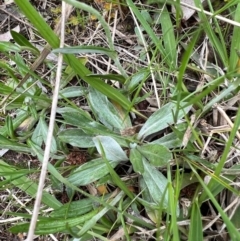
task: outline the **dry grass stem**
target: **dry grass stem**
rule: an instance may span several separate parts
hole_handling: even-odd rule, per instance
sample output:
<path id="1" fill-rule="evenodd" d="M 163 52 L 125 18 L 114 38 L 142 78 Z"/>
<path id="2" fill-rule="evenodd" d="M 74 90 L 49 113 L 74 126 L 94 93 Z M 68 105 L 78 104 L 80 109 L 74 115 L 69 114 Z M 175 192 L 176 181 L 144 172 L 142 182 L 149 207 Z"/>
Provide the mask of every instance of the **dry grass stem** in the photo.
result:
<path id="1" fill-rule="evenodd" d="M 234 125 L 230 118 L 228 116 L 223 109 L 222 107 L 221 109 L 221 106 L 216 104 L 213 108 L 216 108 L 219 112 L 223 118 L 224 118 L 230 127 L 232 129 Z M 236 135 L 237 137 L 240 141 L 240 134 L 237 130 Z"/>
<path id="2" fill-rule="evenodd" d="M 140 27 L 137 20 L 136 19 L 134 13 L 133 14 L 132 9 L 130 9 L 132 16 L 136 25 L 139 30 L 139 32 L 141 39 L 142 42 L 145 50 L 146 52 L 147 59 L 149 68 L 150 68 L 150 70 L 152 81 L 154 88 L 154 92 L 158 107 L 160 110 L 161 105 L 160 103 L 160 99 L 158 93 L 157 86 L 154 73 L 153 72 L 152 62 L 150 57 L 149 54 L 148 50 L 148 46 L 143 35 Z"/>
<path id="3" fill-rule="evenodd" d="M 180 4 L 185 7 L 195 10 L 199 12 L 202 12 L 207 15 L 212 17 L 216 17 L 215 18 L 227 23 L 228 23 L 234 26 L 240 27 L 240 23 L 237 22 L 224 17 L 220 15 L 215 15 L 212 13 L 205 10 L 203 10 L 199 8 L 188 4 L 183 2 L 180 3 Z"/>
<path id="4" fill-rule="evenodd" d="M 61 76 L 62 72 L 63 54 L 59 54 L 58 61 L 58 66 L 56 76 L 56 80 L 52 103 L 51 113 L 49 125 L 47 138 L 46 145 L 43 158 L 41 172 L 39 180 L 38 188 L 35 201 L 32 217 L 30 224 L 27 240 L 28 241 L 32 241 L 34 236 L 34 233 L 36 225 L 39 212 L 42 196 L 47 171 L 49 156 L 50 158 L 50 152 L 54 127 L 55 121 L 56 112 L 58 100 L 58 96 L 60 87 Z M 65 30 L 66 14 L 66 8 L 72 8 L 64 2 L 62 2 L 62 14 L 61 21 L 60 48 L 64 47 Z"/>

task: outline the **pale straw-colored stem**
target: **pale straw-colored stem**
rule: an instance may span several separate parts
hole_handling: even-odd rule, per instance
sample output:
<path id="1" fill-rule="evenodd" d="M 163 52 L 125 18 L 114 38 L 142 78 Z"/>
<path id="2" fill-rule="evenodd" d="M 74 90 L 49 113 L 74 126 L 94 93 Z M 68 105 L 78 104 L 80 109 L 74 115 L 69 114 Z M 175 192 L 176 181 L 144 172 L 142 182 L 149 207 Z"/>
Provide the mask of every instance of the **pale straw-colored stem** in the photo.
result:
<path id="1" fill-rule="evenodd" d="M 35 202 L 31 221 L 28 234 L 27 241 L 33 241 L 38 215 L 41 203 L 43 190 L 47 171 L 48 162 L 50 155 L 51 145 L 54 127 L 55 121 L 56 112 L 58 100 L 58 95 L 60 87 L 60 83 L 62 68 L 63 59 L 63 55 L 59 53 L 58 62 L 58 66 L 56 76 L 55 88 L 54 90 L 52 104 L 51 113 L 47 138 L 42 165 L 41 173 L 40 175 L 37 193 Z M 61 27 L 60 44 L 60 48 L 64 47 L 65 22 L 66 4 L 63 0 L 62 5 L 62 10 Z"/>

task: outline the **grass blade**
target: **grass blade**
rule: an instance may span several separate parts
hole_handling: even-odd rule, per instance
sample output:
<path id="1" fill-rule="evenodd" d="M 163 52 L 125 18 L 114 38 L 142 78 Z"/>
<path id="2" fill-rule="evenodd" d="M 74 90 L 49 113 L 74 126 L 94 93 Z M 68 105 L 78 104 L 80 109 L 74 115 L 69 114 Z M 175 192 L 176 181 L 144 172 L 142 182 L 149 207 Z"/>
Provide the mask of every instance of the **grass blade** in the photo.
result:
<path id="1" fill-rule="evenodd" d="M 36 196 L 37 188 L 37 184 L 32 181 L 28 178 L 24 176 L 20 177 L 19 176 L 19 172 L 3 161 L 1 159 L 0 162 L 1 176 L 4 176 L 6 180 L 10 180 L 12 184 L 25 192 L 29 195 L 34 198 Z M 49 207 L 56 209 L 62 206 L 62 204 L 50 194 L 44 191 L 43 194 L 42 202 Z M 15 179 L 14 177 L 16 176 L 17 178 Z"/>
<path id="2" fill-rule="evenodd" d="M 237 56 L 237 51 L 240 51 L 240 43 L 239 39 L 240 33 L 240 28 L 235 26 L 234 27 L 231 42 L 231 46 L 229 62 L 229 72 L 234 71 L 237 66 L 237 62 L 239 58 L 238 54 Z M 236 8 L 234 20 L 237 22 L 240 22 L 240 3 L 239 3 Z"/>
<path id="3" fill-rule="evenodd" d="M 201 217 L 200 208 L 197 202 L 197 200 L 196 199 L 192 206 L 191 215 L 190 229 L 188 239 L 190 241 L 203 241 L 203 230 Z"/>
<path id="4" fill-rule="evenodd" d="M 108 97 L 121 105 L 125 109 L 128 111 L 133 110 L 131 102 L 122 94 L 116 89 L 108 85 L 102 81 L 98 78 L 88 77 L 88 75 L 93 74 L 87 68 L 72 55 L 64 55 L 64 61 L 71 66 L 74 70 L 80 77 L 94 88 L 101 92 Z M 44 39 L 48 42 L 53 49 L 58 48 L 59 46 L 59 39 L 57 36 L 49 26 L 31 4 L 26 0 L 15 0 L 16 3 L 30 21 L 39 32 Z M 72 1 L 65 1 L 70 3 L 74 1 Z"/>

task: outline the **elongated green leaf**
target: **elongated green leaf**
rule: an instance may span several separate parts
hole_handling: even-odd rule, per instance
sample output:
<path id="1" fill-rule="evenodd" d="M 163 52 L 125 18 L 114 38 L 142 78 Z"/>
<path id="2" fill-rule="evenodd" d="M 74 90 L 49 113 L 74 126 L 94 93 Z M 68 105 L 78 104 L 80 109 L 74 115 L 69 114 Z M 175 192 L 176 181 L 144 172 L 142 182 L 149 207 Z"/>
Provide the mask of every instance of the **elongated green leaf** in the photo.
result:
<path id="1" fill-rule="evenodd" d="M 198 181 L 196 177 L 191 173 L 184 173 L 184 174 L 181 178 L 181 189 L 182 189 L 194 183 L 197 183 Z M 174 184 L 176 184 L 177 179 L 176 181 L 175 179 Z"/>
<path id="2" fill-rule="evenodd" d="M 191 241 L 203 241 L 203 231 L 201 215 L 200 208 L 197 202 L 194 202 L 192 206 L 191 213 L 190 231 L 189 233 L 188 240 Z"/>
<path id="3" fill-rule="evenodd" d="M 10 51 L 14 52 L 18 52 L 21 51 L 21 47 L 17 45 L 10 42 L 0 41 L 0 52 L 12 52 Z"/>
<path id="4" fill-rule="evenodd" d="M 217 96 L 213 97 L 204 107 L 203 112 L 205 112 L 211 108 L 216 103 L 218 103 L 225 98 L 227 97 L 225 96 L 230 96 L 231 92 L 232 92 L 237 89 L 240 83 L 240 78 L 239 78 L 235 81 L 230 83 L 228 87 L 224 88 L 221 92 L 219 92 Z M 218 85 L 215 85 L 209 88 L 207 88 L 211 90 L 211 91 L 216 88 L 220 85 L 220 81 Z M 224 78 L 220 78 L 223 80 L 224 80 Z"/>
<path id="5" fill-rule="evenodd" d="M 87 220 L 83 226 L 78 234 L 80 237 L 86 232 L 89 230 L 91 230 L 102 217 L 112 208 L 106 207 L 101 210 L 94 216 L 89 220 Z M 124 192 L 121 192 L 109 202 L 109 205 L 113 207 L 114 206 L 125 196 Z"/>
<path id="6" fill-rule="evenodd" d="M 12 36 L 14 40 L 18 45 L 22 46 L 26 46 L 33 49 L 39 53 L 39 50 L 35 47 L 21 34 L 12 30 L 11 33 Z"/>
<path id="7" fill-rule="evenodd" d="M 146 184 L 150 194 L 155 203 L 158 204 L 163 203 L 163 209 L 166 209 L 168 205 L 168 193 L 166 190 L 168 181 L 167 183 L 167 181 L 166 177 L 154 167 L 148 163 L 148 162 L 143 159 L 144 171 L 142 175 L 144 180 Z M 163 196 L 164 192 L 166 194 Z"/>
<path id="8" fill-rule="evenodd" d="M 71 47 L 67 47 L 54 49 L 52 52 L 55 53 L 72 54 L 88 53 L 92 53 L 96 54 L 96 53 L 100 54 L 104 54 L 109 56 L 109 57 L 113 59 L 116 58 L 116 52 L 113 51 L 106 48 L 95 46 L 75 46 Z"/>
<path id="9" fill-rule="evenodd" d="M 178 98 L 177 96 L 178 101 L 181 101 L 179 93 L 181 93 L 181 91 L 184 85 L 183 84 L 183 79 L 187 66 L 188 63 L 191 56 L 196 42 L 199 36 L 201 29 L 200 27 L 194 34 L 191 40 L 191 41 L 187 47 L 185 52 L 184 52 L 183 56 L 181 60 L 181 64 L 179 70 L 178 76 L 177 87 L 175 90 L 176 94 L 177 92 Z M 194 103 L 196 103 L 195 101 Z"/>
<path id="10" fill-rule="evenodd" d="M 12 139 L 15 138 L 15 132 L 14 134 L 13 124 L 12 117 L 8 116 L 6 118 L 5 126 L 6 125 L 9 137 Z"/>
<path id="11" fill-rule="evenodd" d="M 68 65 L 64 72 L 61 80 L 60 87 L 60 91 L 66 86 L 67 86 L 70 81 L 77 75 L 75 71 L 69 66 Z M 79 61 L 85 66 L 88 61 L 87 57 L 78 57 L 77 60 Z"/>
<path id="12" fill-rule="evenodd" d="M 52 218 L 60 219 L 61 218 L 70 218 L 82 215 L 89 212 L 94 209 L 97 205 L 96 201 L 93 200 L 89 198 L 85 198 L 78 201 L 74 201 L 70 203 L 65 204 L 59 208 L 53 211 L 50 216 Z M 109 200 L 110 194 L 108 195 L 103 195 L 105 196 L 101 198 L 105 201 Z"/>
<path id="13" fill-rule="evenodd" d="M 130 160 L 133 166 L 133 168 L 134 172 L 142 174 L 144 172 L 144 168 L 143 164 L 142 159 L 143 158 L 141 153 L 139 152 L 137 148 L 135 148 L 130 150 Z"/>
<path id="14" fill-rule="evenodd" d="M 219 14 L 226 10 L 231 10 L 231 7 L 237 7 L 234 5 L 238 5 L 239 4 L 239 0 L 230 0 L 232 1 L 228 1 L 223 5 L 221 5 L 221 8 L 216 10 L 215 14 Z"/>
<path id="15" fill-rule="evenodd" d="M 227 169 L 230 171 L 225 173 L 232 175 L 230 174 L 232 173 L 233 175 L 235 171 L 235 175 L 237 172 L 240 172 L 240 164 L 236 164 L 234 165 L 230 168 Z M 225 169 L 224 169 L 225 171 L 227 170 Z"/>
<path id="16" fill-rule="evenodd" d="M 172 217 L 171 218 L 171 233 L 173 237 L 172 241 L 178 241 L 180 240 L 179 233 L 179 229 L 177 221 L 177 217 L 179 216 L 179 208 L 178 201 L 177 201 L 175 192 L 173 187 L 172 182 L 170 179 L 171 174 L 170 173 L 170 168 L 168 168 L 168 188 L 167 186 L 169 202 L 168 205 L 168 213 L 170 213 Z"/>
<path id="17" fill-rule="evenodd" d="M 93 200 L 97 203 L 100 203 L 102 206 L 111 208 L 116 211 L 118 211 L 117 208 L 111 206 L 100 198 L 93 196 L 79 188 L 71 183 L 65 178 L 61 176 L 61 175 L 55 167 L 50 163 L 48 163 L 48 170 L 55 178 L 68 187 L 82 194 L 87 197 L 91 198 Z M 33 143 L 32 141 L 28 140 L 28 145 L 31 146 L 32 149 L 37 156 L 40 161 L 42 162 L 43 158 L 43 152 L 40 147 Z"/>
<path id="18" fill-rule="evenodd" d="M 231 180 L 229 179 L 228 179 L 224 181 L 220 178 L 219 177 L 223 169 L 233 142 L 240 125 L 240 109 L 238 109 L 234 125 L 232 129 L 229 137 L 225 145 L 223 153 L 221 156 L 220 160 L 219 160 L 217 165 L 213 176 L 208 184 L 208 187 L 211 192 L 211 194 L 217 195 L 217 191 L 221 191 L 221 185 L 227 185 L 225 184 Z M 205 190 L 201 195 L 199 199 L 201 201 L 203 201 L 206 197 L 207 192 Z"/>
<path id="19" fill-rule="evenodd" d="M 63 108 L 59 108 L 58 107 L 57 112 L 63 115 L 65 114 L 67 118 L 67 115 L 71 115 L 70 113 L 74 114 L 74 116 L 75 118 L 69 120 L 72 120 L 72 123 L 69 123 L 75 126 L 77 126 L 77 124 L 78 122 L 84 120 L 82 121 L 87 121 L 92 120 L 92 119 L 88 112 L 85 111 L 80 108 L 64 107 Z"/>
<path id="20" fill-rule="evenodd" d="M 110 133 L 110 131 L 105 127 L 92 119 L 91 118 L 88 114 L 80 109 L 77 111 L 74 109 L 69 108 L 64 110 L 62 108 L 60 111 L 64 119 L 68 124 L 79 127 L 85 131 L 89 134 L 96 135 L 106 133 Z M 70 111 L 68 110 L 72 110 L 72 112 Z"/>
<path id="21" fill-rule="evenodd" d="M 142 196 L 144 200 L 150 203 L 154 203 L 154 202 L 150 194 L 146 184 L 143 178 L 141 177 L 139 181 L 139 184 L 142 191 Z M 156 223 L 159 218 L 160 214 L 158 213 L 160 212 L 153 209 L 146 205 L 145 208 L 147 214 L 151 220 L 155 223 Z"/>
<path id="22" fill-rule="evenodd" d="M 146 21 L 150 24 L 153 24 L 153 20 L 151 16 L 152 15 L 150 15 L 148 10 L 141 10 L 141 14 Z"/>
<path id="23" fill-rule="evenodd" d="M 104 75 L 98 74 L 90 74 L 92 75 L 88 75 L 88 77 L 98 77 L 102 79 L 113 80 L 117 81 L 123 84 L 125 83 L 126 79 L 124 76 L 117 74 L 102 74 Z"/>
<path id="24" fill-rule="evenodd" d="M 90 199 L 83 199 L 81 200 L 65 204 L 60 208 L 56 210 L 53 211 L 50 216 L 52 218 L 58 219 L 63 218 L 63 219 L 68 218 L 70 218 L 82 215 L 88 213 L 86 212 L 90 212 L 94 207 L 94 204 L 92 200 Z"/>
<path id="25" fill-rule="evenodd" d="M 94 88 L 98 90 L 111 99 L 115 101 L 121 105 L 125 109 L 129 111 L 131 110 L 136 111 L 132 106 L 131 102 L 122 94 L 116 89 L 103 82 L 99 78 L 87 77 L 90 74 L 92 74 L 82 63 L 77 60 L 74 55 L 66 54 L 64 57 L 65 62 L 71 66 L 74 70 L 80 77 Z M 52 48 L 59 48 L 59 39 L 50 27 L 43 19 L 39 14 L 27 0 L 15 0 L 15 2 L 23 12 L 28 19 L 29 19 L 45 40 L 49 43 Z M 85 4 L 70 0 L 66 0 L 66 2 L 73 3 L 77 6 L 80 4 L 82 7 L 86 6 L 88 10 L 90 7 Z"/>
<path id="26" fill-rule="evenodd" d="M 128 189 L 127 185 L 123 182 L 119 176 L 114 170 L 112 166 L 111 166 L 109 161 L 106 157 L 104 150 L 104 148 L 100 140 L 98 142 L 101 154 L 103 158 L 111 176 L 112 181 L 122 190 L 122 193 L 127 195 L 132 199 L 134 199 L 134 196 L 132 192 Z"/>
<path id="27" fill-rule="evenodd" d="M 129 91 L 133 91 L 142 81 L 145 81 L 150 74 L 149 68 L 145 68 L 147 69 L 142 69 L 138 72 L 133 75 L 130 80 L 128 84 L 127 83 L 127 88 Z"/>
<path id="28" fill-rule="evenodd" d="M 11 181 L 12 184 L 20 189 L 32 197 L 35 197 L 37 192 L 38 187 L 36 183 L 31 180 L 23 175 L 19 178 L 20 173 L 19 171 L 13 168 L 2 160 L 0 160 L 0 164 L 1 176 L 4 176 L 5 179 Z M 43 194 L 42 198 L 42 202 L 49 207 L 56 209 L 62 206 L 62 204 L 52 195 L 44 191 Z"/>
<path id="29" fill-rule="evenodd" d="M 175 40 L 174 29 L 170 16 L 170 14 L 166 6 L 165 6 L 162 11 L 159 20 L 161 24 L 161 30 L 162 28 L 164 46 L 166 51 L 167 54 L 168 52 L 168 58 L 172 65 L 168 66 L 172 69 L 176 68 L 176 62 L 177 58 L 176 56 L 177 50 L 176 52 L 177 45 Z"/>
<path id="30" fill-rule="evenodd" d="M 208 75 L 213 78 L 217 78 L 218 76 L 222 75 L 222 71 L 221 69 L 216 67 L 214 64 L 209 61 L 206 61 L 206 63 L 205 70 L 201 70 L 203 71 Z M 193 60 L 196 64 L 196 66 L 192 64 L 185 67 L 195 68 L 199 68 L 197 66 L 201 66 L 202 57 L 201 56 L 198 52 L 190 51 L 191 53 L 191 57 L 190 55 L 191 60 Z M 180 42 L 181 46 L 187 51 L 188 49 L 188 45 L 182 42 Z M 197 70 L 199 69 L 195 69 Z M 205 71 L 206 69 L 206 73 Z M 184 70 L 183 72 L 185 72 Z"/>
<path id="31" fill-rule="evenodd" d="M 93 182 L 103 177 L 109 173 L 109 171 L 103 159 L 99 158 L 98 158 L 85 163 L 78 168 L 74 170 L 74 172 L 68 177 L 68 181 L 74 185 L 83 186 Z M 117 161 L 110 161 L 110 164 L 113 168 L 116 167 L 119 162 Z"/>
<path id="32" fill-rule="evenodd" d="M 177 110 L 176 104 L 170 102 L 158 110 L 152 115 L 149 118 L 145 123 L 141 129 L 137 137 L 138 139 L 142 139 L 149 135 L 157 132 L 164 129 L 175 122 L 174 121 L 173 115 Z M 187 114 L 191 107 L 189 106 L 182 109 L 180 109 L 178 115 L 178 119 L 180 119 L 185 115 Z"/>
<path id="33" fill-rule="evenodd" d="M 40 129 L 41 127 L 41 131 L 43 138 L 44 142 L 46 143 L 48 131 L 48 127 L 43 117 L 42 118 L 41 116 L 39 121 L 41 126 Z M 56 153 L 57 151 L 57 146 L 56 141 L 54 135 L 52 138 L 51 147 L 51 151 L 52 153 Z"/>
<path id="34" fill-rule="evenodd" d="M 28 69 L 29 69 L 25 62 L 24 58 L 23 57 L 23 56 L 18 53 L 16 53 L 14 57 L 11 59 L 15 62 L 19 72 L 23 77 L 27 72 L 28 74 Z M 31 93 L 31 90 L 32 89 L 29 89 L 30 91 L 27 92 Z"/>
<path id="35" fill-rule="evenodd" d="M 104 154 L 107 160 L 114 161 L 127 161 L 128 159 L 127 155 L 125 153 L 121 147 L 113 138 L 106 136 L 98 136 L 93 138 L 93 142 L 94 142 L 99 154 L 102 154 L 101 147 L 103 148 Z M 100 145 L 101 142 L 101 146 Z"/>
<path id="36" fill-rule="evenodd" d="M 84 96 L 88 92 L 87 88 L 85 88 L 81 86 L 70 86 L 72 87 L 68 87 L 63 89 L 59 92 L 59 99 L 61 99 L 63 97 L 68 98 Z"/>
<path id="37" fill-rule="evenodd" d="M 17 111 L 17 116 L 14 118 L 13 123 L 13 128 L 15 129 L 26 119 L 31 115 L 26 111 L 22 110 L 18 112 Z M 7 132 L 7 128 L 8 127 L 4 126 L 0 128 L 0 133 L 1 135 L 6 136 L 8 131 Z M 1 88 L 1 84 L 0 86 Z"/>
<path id="38" fill-rule="evenodd" d="M 240 51 L 240 43 L 239 39 L 240 31 L 240 27 L 234 26 L 233 32 L 231 40 L 231 48 L 230 52 L 229 67 L 229 71 L 233 71 L 237 67 L 239 68 L 239 66 L 237 66 L 237 60 L 238 62 L 239 56 L 237 55 L 237 51 Z M 234 19 L 236 22 L 240 22 L 240 3 L 238 3 L 238 5 L 236 7 L 235 15 Z"/>
<path id="39" fill-rule="evenodd" d="M 112 137 L 122 146 L 128 146 L 128 145 L 124 138 L 120 138 L 122 137 L 118 135 L 120 134 L 115 134 L 115 133 L 99 123 L 93 120 L 89 115 L 89 114 L 80 109 L 77 110 L 72 108 L 66 107 L 68 108 L 59 108 L 57 113 L 61 113 L 66 123 L 71 125 L 76 126 L 83 130 L 86 134 L 94 136 L 99 135 L 107 135 Z"/>
<path id="40" fill-rule="evenodd" d="M 221 216 L 224 222 L 224 224 L 226 224 L 230 238 L 230 240 L 235 241 L 239 241 L 240 239 L 240 234 L 238 230 L 234 227 L 233 223 L 232 223 L 227 215 L 219 204 L 217 200 L 215 198 L 210 190 L 206 185 L 202 179 L 193 167 L 192 169 L 202 186 L 204 190 L 219 213 Z"/>
<path id="41" fill-rule="evenodd" d="M 78 147 L 85 148 L 94 147 L 95 145 L 93 141 L 92 140 L 93 136 L 91 136 L 79 129 L 66 129 L 68 130 L 61 131 L 58 136 L 59 139 L 63 142 L 68 143 L 73 146 Z"/>
<path id="42" fill-rule="evenodd" d="M 181 140 L 177 137 L 175 133 L 171 132 L 173 133 L 170 133 L 164 136 L 163 137 L 153 141 L 154 142 L 150 142 L 154 144 L 159 144 L 166 147 L 167 148 L 176 148 L 182 146 L 182 140 Z"/>
<path id="43" fill-rule="evenodd" d="M 36 144 L 39 146 L 41 146 L 43 142 L 43 136 L 42 131 L 41 122 L 39 121 L 32 135 L 31 140 Z"/>
<path id="44" fill-rule="evenodd" d="M 91 107 L 91 108 L 100 121 L 101 122 L 111 130 L 111 129 L 116 128 L 117 130 L 121 130 L 126 128 L 131 127 L 131 121 L 129 117 L 125 111 L 125 116 L 121 116 L 121 114 L 119 110 L 107 99 L 107 97 L 102 94 L 98 91 L 92 88 L 91 87 L 89 93 L 88 97 Z"/>
<path id="45" fill-rule="evenodd" d="M 152 28 L 141 14 L 139 10 L 135 4 L 134 4 L 132 0 L 127 0 L 127 3 L 128 5 L 131 9 L 135 15 L 138 20 L 141 24 L 154 44 L 159 51 L 162 57 L 166 62 L 166 63 L 170 68 L 171 64 L 171 60 L 168 55 L 161 42 L 154 32 Z"/>
<path id="46" fill-rule="evenodd" d="M 142 145 L 142 146 L 137 148 L 140 153 L 153 165 L 157 167 L 167 166 L 165 165 L 172 159 L 172 155 L 170 151 L 165 147 L 161 145 L 157 144 L 145 144 L 147 145 Z"/>
<path id="47" fill-rule="evenodd" d="M 238 207 L 235 211 L 233 216 L 231 220 L 235 227 L 238 229 L 240 228 L 240 218 L 239 220 L 240 212 L 240 208 L 238 205 Z"/>
<path id="48" fill-rule="evenodd" d="M 9 77 L 10 77 L 15 81 L 17 82 L 17 78 L 14 73 L 15 73 L 14 67 L 13 69 L 11 66 L 12 65 L 9 65 L 5 62 L 4 61 L 0 61 L 0 67 L 7 70 Z M 12 90 L 13 89 L 5 84 L 0 83 L 1 90 L 1 94 L 9 94 Z"/>
<path id="49" fill-rule="evenodd" d="M 203 25 L 204 30 L 206 33 L 212 45 L 217 52 L 221 60 L 224 64 L 226 67 L 228 64 L 228 59 L 226 45 L 225 43 L 221 41 L 221 37 L 220 40 L 217 35 L 213 29 L 212 30 L 212 26 L 207 16 L 201 11 L 199 11 L 198 14 L 200 18 Z M 202 9 L 203 9 L 202 4 L 200 0 L 194 0 L 195 4 L 201 8 Z M 219 33 L 220 35 L 223 33 Z"/>
<path id="50" fill-rule="evenodd" d="M 22 152 L 31 153 L 31 149 L 30 148 L 23 144 L 17 143 L 19 142 L 12 141 L 1 135 L 0 136 L 0 144 L 1 148 L 5 149 L 14 150 L 12 151 Z"/>
<path id="51" fill-rule="evenodd" d="M 65 231 L 70 228 L 72 228 L 78 225 L 78 224 L 82 224 L 94 216 L 98 213 L 98 209 L 95 209 L 95 210 L 84 215 L 78 217 L 66 219 L 62 219 L 50 218 L 48 220 L 44 221 L 38 221 L 37 224 L 35 231 L 35 234 L 50 234 Z M 25 232 L 27 232 L 29 228 L 29 224 L 27 223 L 23 223 L 25 224 L 19 224 L 14 226 L 10 228 L 10 231 L 14 233 Z"/>

